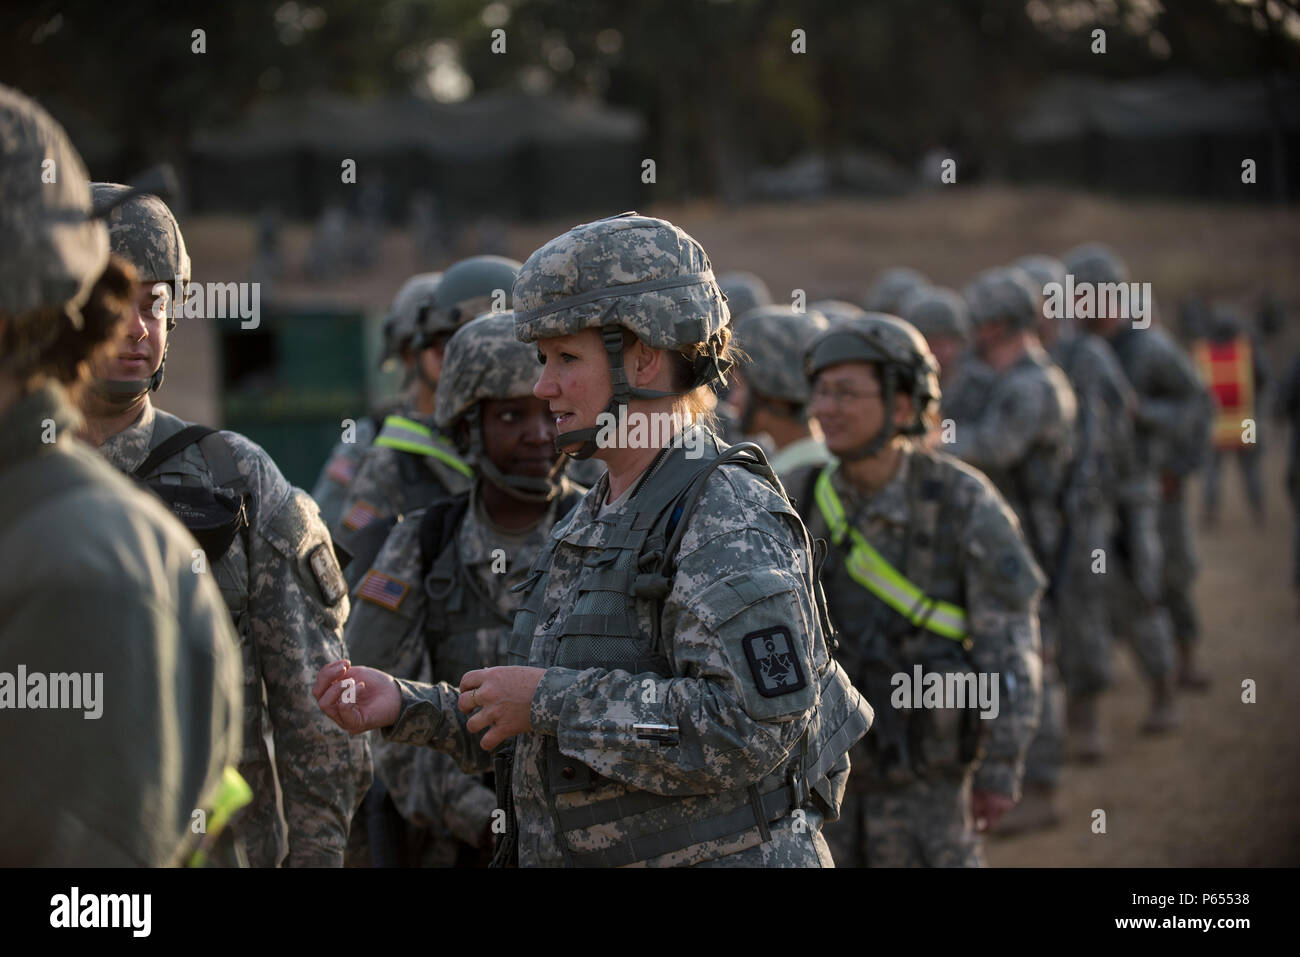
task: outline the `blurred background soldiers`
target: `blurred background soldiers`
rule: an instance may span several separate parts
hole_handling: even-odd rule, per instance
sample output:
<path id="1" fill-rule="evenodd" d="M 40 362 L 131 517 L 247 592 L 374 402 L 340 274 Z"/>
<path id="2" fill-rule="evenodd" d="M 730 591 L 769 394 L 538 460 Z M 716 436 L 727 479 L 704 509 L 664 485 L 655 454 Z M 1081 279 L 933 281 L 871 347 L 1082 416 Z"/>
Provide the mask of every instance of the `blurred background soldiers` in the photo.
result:
<path id="1" fill-rule="evenodd" d="M 0 670 L 8 680 L 0 689 L 0 764 L 8 771 L 0 803 L 0 864 L 8 866 L 168 866 L 182 863 L 192 845 L 195 811 L 209 808 L 241 746 L 241 680 L 235 635 L 211 577 L 192 572 L 194 541 L 159 502 L 117 473 L 73 434 L 81 421 L 66 390 L 80 390 L 91 358 L 114 340 L 135 306 L 134 272 L 126 261 L 110 257 L 107 231 L 91 214 L 91 196 L 83 163 L 59 125 L 34 100 L 0 85 L 0 566 Z M 69 708 L 32 707 L 32 678 L 47 675 L 54 696 L 54 676 L 97 677 L 93 702 L 77 694 Z"/>
<path id="2" fill-rule="evenodd" d="M 885 313 L 896 316 L 900 314 L 903 300 L 912 290 L 930 285 L 928 278 L 917 270 L 906 267 L 893 267 L 882 272 L 876 279 L 868 293 L 864 304 L 866 311 Z"/>
<path id="3" fill-rule="evenodd" d="M 798 313 L 786 306 L 767 305 L 748 310 L 740 320 L 733 320 L 735 342 L 741 358 L 729 376 L 729 401 L 738 413 L 740 434 L 747 439 L 762 435 L 770 444 L 769 465 L 779 474 L 807 465 L 822 465 L 830 460 L 818 426 L 808 416 L 809 387 L 802 368 L 802 357 L 808 345 L 829 324 L 823 315 L 813 311 Z"/>
<path id="4" fill-rule="evenodd" d="M 385 418 L 392 413 L 404 418 L 427 419 L 433 415 L 437 378 L 436 371 L 441 361 L 442 340 L 435 338 L 434 343 L 418 351 L 412 347 L 414 342 L 421 334 L 421 320 L 430 306 L 442 273 L 421 273 L 408 279 L 397 292 L 383 327 L 384 351 L 380 362 L 385 365 L 400 362 L 403 372 L 403 395 L 394 406 L 355 419 L 354 432 L 336 445 L 325 462 L 312 493 L 327 529 L 337 525 L 347 493 L 367 450 L 373 443 Z"/>
<path id="5" fill-rule="evenodd" d="M 1220 488 L 1220 466 L 1225 457 L 1232 456 L 1239 465 L 1250 511 L 1257 527 L 1262 527 L 1265 515 L 1264 489 L 1261 474 L 1262 453 L 1259 432 L 1259 404 L 1267 382 L 1267 368 L 1260 352 L 1235 311 L 1226 306 L 1215 306 L 1206 336 L 1193 344 L 1192 355 L 1202 380 L 1208 385 L 1214 408 L 1211 438 L 1204 470 L 1203 521 L 1209 528 L 1217 523 Z"/>
<path id="6" fill-rule="evenodd" d="M 1196 569 L 1190 525 L 1183 493 L 1186 477 L 1200 464 L 1207 442 L 1212 403 L 1190 360 L 1159 325 L 1136 329 L 1130 316 L 1109 316 L 1105 297 L 1097 296 L 1097 317 L 1092 321 L 1096 331 L 1109 342 L 1138 398 L 1136 422 L 1142 465 L 1158 479 L 1160 492 L 1158 520 L 1163 557 L 1161 570 L 1162 602 L 1170 614 L 1179 661 L 1177 680 L 1182 687 L 1201 690 L 1208 686 L 1208 677 L 1197 664 L 1195 652 L 1199 631 L 1190 592 Z M 1072 250 L 1062 257 L 1076 285 L 1128 282 L 1128 268 L 1113 251 L 1101 243 L 1087 243 Z M 1157 722 L 1147 730 L 1162 730 L 1170 722 Z"/>
<path id="7" fill-rule="evenodd" d="M 924 337 L 939 366 L 939 383 L 945 394 L 956 379 L 962 356 L 970 346 L 971 334 L 967 307 L 961 296 L 952 290 L 940 287 L 917 286 L 902 298 L 899 315 Z"/>
<path id="8" fill-rule="evenodd" d="M 874 314 L 831 327 L 810 346 L 806 367 L 811 382 L 812 408 L 839 463 L 800 470 L 783 477 L 813 535 L 834 542 L 821 572 L 832 619 L 840 628 L 838 658 L 876 710 L 876 726 L 851 753 L 852 768 L 840 820 L 825 829 L 838 866 L 976 866 L 983 862 L 976 831 L 993 825 L 1019 798 L 1024 755 L 1033 734 L 1040 705 L 1039 636 L 1035 610 L 1045 582 L 1008 507 L 985 477 L 949 456 L 912 441 L 923 434 L 940 394 L 935 361 L 918 332 L 895 317 Z M 973 700 L 962 708 L 912 709 L 910 694 L 898 702 L 898 675 L 913 679 L 914 670 L 998 679 L 998 708 L 984 720 Z"/>
<path id="9" fill-rule="evenodd" d="M 366 451 L 341 508 L 341 517 L 334 527 L 334 537 L 353 558 L 347 571 L 350 587 L 365 573 L 397 517 L 445 496 L 467 490 L 473 472 L 433 425 L 432 409 L 429 414 L 388 416 L 371 448 Z M 441 375 L 442 357 L 447 342 L 456 329 L 483 311 L 507 309 L 519 262 L 495 256 L 474 256 L 450 265 L 432 292 L 432 298 L 418 315 L 419 330 L 411 342 L 411 349 L 420 355 L 418 368 L 423 390 L 434 389 Z"/>
<path id="10" fill-rule="evenodd" d="M 1276 396 L 1275 416 L 1289 423 L 1290 429 L 1290 440 L 1288 444 L 1286 475 L 1286 488 L 1293 507 L 1294 542 L 1293 547 L 1292 583 L 1296 594 L 1297 614 L 1300 618 L 1300 354 L 1296 354 L 1283 378 Z"/>
<path id="11" fill-rule="evenodd" d="M 448 343 L 438 398 L 438 425 L 477 471 L 471 490 L 410 513 L 396 525 L 357 591 L 346 635 L 349 655 L 404 679 L 458 684 L 466 671 L 506 664 L 511 623 L 523 597 L 512 587 L 522 581 L 556 521 L 570 511 L 586 490 L 562 476 L 565 458 L 553 447 L 557 429 L 546 402 L 531 395 L 540 368 L 534 347 L 516 340 L 512 312 L 483 315 L 460 329 Z M 371 825 L 372 859 L 378 866 L 397 859 L 409 866 L 485 865 L 492 856 L 492 812 L 499 805 L 489 777 L 462 774 L 448 754 L 372 738 L 378 786 L 385 785 L 394 817 L 391 830 Z"/>
<path id="12" fill-rule="evenodd" d="M 94 364 L 95 380 L 82 398 L 86 435 L 118 470 L 147 482 L 194 533 L 204 553 L 202 566 L 216 581 L 239 636 L 244 672 L 244 753 L 238 770 L 253 789 L 253 803 L 235 826 L 253 866 L 276 866 L 287 847 L 286 866 L 341 866 L 351 817 L 370 780 L 370 757 L 365 741 L 351 739 L 319 714 L 308 693 L 314 671 L 343 652 L 342 629 L 350 605 L 328 533 L 306 493 L 291 486 L 262 448 L 239 434 L 193 425 L 153 406 L 149 395 L 162 384 L 169 333 L 190 280 L 190 261 L 179 226 L 168 207 L 156 196 L 131 194 L 124 185 L 92 184 L 98 208 L 112 207 L 108 226 L 112 248 L 136 267 L 135 309 L 112 351 Z M 277 790 L 282 795 L 283 821 L 277 803 Z"/>
<path id="13" fill-rule="evenodd" d="M 1065 376 L 1041 347 L 1037 331 L 1042 298 L 1033 280 L 1022 270 L 1014 267 L 989 270 L 977 276 L 965 292 L 979 358 L 994 374 L 991 384 L 970 417 L 959 418 L 947 452 L 984 471 L 1014 510 L 1037 561 L 1048 578 L 1049 588 L 1039 609 L 1043 665 L 1043 706 L 1037 734 L 1026 759 L 1024 801 L 1003 823 L 1003 832 L 1055 824 L 1059 817 L 1055 796 L 1064 759 L 1064 698 L 1057 665 L 1059 611 L 1056 603 L 1061 547 L 1067 545 L 1061 500 L 1073 455 L 1077 410 L 1075 396 Z"/>
<path id="14" fill-rule="evenodd" d="M 726 299 L 730 315 L 734 322 L 750 310 L 760 306 L 772 305 L 772 298 L 768 287 L 762 279 L 753 273 L 736 271 L 724 274 L 718 277 L 717 282 Z"/>
<path id="15" fill-rule="evenodd" d="M 826 299 L 810 303 L 807 310 L 820 312 L 832 325 L 846 319 L 858 318 L 866 315 L 865 310 L 851 302 L 835 299 Z"/>

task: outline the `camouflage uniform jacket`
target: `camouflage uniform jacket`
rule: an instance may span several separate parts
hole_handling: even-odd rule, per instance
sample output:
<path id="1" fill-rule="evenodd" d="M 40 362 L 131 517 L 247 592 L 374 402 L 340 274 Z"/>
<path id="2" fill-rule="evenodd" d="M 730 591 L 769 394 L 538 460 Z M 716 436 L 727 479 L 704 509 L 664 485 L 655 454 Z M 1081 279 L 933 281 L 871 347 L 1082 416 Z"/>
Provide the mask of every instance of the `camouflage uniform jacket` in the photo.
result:
<path id="1" fill-rule="evenodd" d="M 331 529 L 334 540 L 344 548 L 352 551 L 351 543 L 356 534 L 376 520 L 403 515 L 442 497 L 465 491 L 469 486 L 468 477 L 433 457 L 372 444 L 365 452 L 339 512 L 340 518 Z M 440 434 L 430 420 L 414 419 L 432 430 L 436 440 Z"/>
<path id="2" fill-rule="evenodd" d="M 530 714 L 533 731 L 514 739 L 513 784 L 521 866 L 559 866 L 626 849 L 629 827 L 659 829 L 683 819 L 701 821 L 737 811 L 736 791 L 786 774 L 812 721 L 825 721 L 818 676 L 838 673 L 831 665 L 815 601 L 811 548 L 799 517 L 771 486 L 745 469 L 725 465 L 709 475 L 697 505 L 684 522 L 675 573 L 661 602 L 634 602 L 642 649 L 649 653 L 657 613 L 666 673 L 556 666 L 570 642 L 558 640 L 575 605 L 591 600 L 582 588 L 608 566 L 618 526 L 633 519 L 656 477 L 651 471 L 640 489 L 601 511 L 609 485 L 604 477 L 566 520 L 551 530 L 552 558 L 548 568 L 533 568 L 533 589 L 518 615 L 512 643 L 527 649 L 527 665 L 546 669 L 534 696 Z M 817 866 L 830 861 L 812 804 L 772 821 L 766 842 L 752 822 L 645 861 L 649 865 Z M 400 718 L 383 733 L 392 740 L 426 744 L 453 753 L 466 769 L 486 769 L 489 757 L 467 731 L 451 686 L 403 683 Z M 806 684 L 778 684 L 776 696 L 764 696 L 750 640 L 784 629 Z M 635 723 L 669 724 L 679 728 L 677 740 L 663 743 L 638 737 Z M 871 711 L 849 687 L 848 706 L 869 724 Z M 615 801 L 627 802 L 627 809 L 602 818 Z M 835 766 L 847 774 L 847 757 L 842 755 Z M 594 787 L 580 783 L 590 771 Z M 643 803 L 655 809 L 636 815 Z"/>
<path id="3" fill-rule="evenodd" d="M 1201 381 L 1191 360 L 1163 329 L 1153 325 L 1143 330 L 1124 325 L 1109 341 L 1138 397 L 1136 417 L 1142 468 L 1158 476 L 1162 471 L 1184 476 L 1195 468 L 1208 445 L 1214 399 Z"/>
<path id="4" fill-rule="evenodd" d="M 879 751 L 893 705 L 876 699 L 877 722 L 874 731 L 853 750 L 853 787 L 907 782 L 917 772 L 949 773 L 977 758 L 958 754 L 962 725 L 982 732 L 982 755 L 974 784 L 977 788 L 1017 797 L 1026 752 L 1037 726 L 1041 687 L 1037 610 L 1045 580 L 1022 535 L 1017 520 L 997 490 L 981 473 L 948 455 L 904 441 L 897 470 L 885 486 L 868 497 L 849 482 L 840 468 L 829 479 L 847 518 L 890 565 L 930 597 L 956 605 L 965 610 L 969 653 L 956 641 L 912 624 L 847 574 L 844 549 L 832 544 L 821 575 L 839 642 L 841 659 L 853 680 L 870 698 L 872 685 L 859 676 L 871 668 L 883 672 L 887 689 L 894 673 L 911 676 L 917 663 L 926 671 L 999 675 L 998 715 L 984 719 L 968 704 L 965 716 L 950 708 L 900 716 L 925 724 L 911 730 L 913 750 L 905 767 L 882 767 Z M 810 491 L 821 469 L 804 469 L 785 477 L 813 536 L 831 541 L 830 529 Z"/>
<path id="5" fill-rule="evenodd" d="M 466 671 L 506 664 L 512 621 L 524 596 L 510 589 L 524 579 L 556 520 L 558 502 L 586 491 L 565 478 L 560 494 L 547 514 L 530 528 L 514 534 L 492 526 L 477 494 L 478 484 L 471 489 L 469 506 L 450 543 L 427 571 L 421 568 L 420 526 L 427 509 L 411 512 L 393 528 L 370 571 L 353 592 L 353 609 L 344 635 L 351 661 L 382 669 L 399 678 L 457 685 Z M 462 773 L 450 756 L 434 750 L 389 742 L 376 735 L 371 739 L 376 771 L 404 818 L 477 847 L 497 805 L 496 794 L 477 777 Z M 455 645 L 439 655 L 445 638 Z M 455 853 L 437 856 L 450 865 Z"/>
<path id="6" fill-rule="evenodd" d="M 123 478 L 87 445 L 71 437 L 80 420 L 61 387 L 49 385 L 30 394 L 0 416 L 0 620 L 0 671 L 12 679 L 24 665 L 29 679 L 9 691 L 26 696 L 33 674 L 103 674 L 97 703 L 77 709 L 16 709 L 11 699 L 0 713 L 0 765 L 9 771 L 0 801 L 0 865 L 77 867 L 170 866 L 180 862 L 190 835 L 192 815 L 239 757 L 241 734 L 241 676 L 234 632 L 213 581 L 192 571 L 193 539 L 160 503 Z M 48 424 L 56 440 L 42 441 Z"/>
<path id="7" fill-rule="evenodd" d="M 322 520 L 327 529 L 334 528 L 338 523 L 348 491 L 358 471 L 367 450 L 371 447 L 378 431 L 375 416 L 365 415 L 355 421 L 354 442 L 339 441 L 331 451 L 312 490 L 311 496 L 319 508 Z"/>
<path id="8" fill-rule="evenodd" d="M 238 769 L 253 790 L 254 799 L 235 826 L 254 866 L 274 866 L 285 837 L 276 805 L 275 779 L 283 793 L 284 820 L 288 828 L 286 866 L 341 866 L 351 818 L 369 785 L 372 770 L 366 739 L 350 737 L 321 713 L 310 693 L 316 675 L 325 664 L 345 656 L 342 629 L 350 606 L 329 538 L 308 495 L 290 485 L 263 449 L 239 434 L 222 432 L 252 498 L 249 528 L 210 569 L 238 631 L 244 671 L 244 753 Z M 151 448 L 186 425 L 183 421 L 148 404 L 135 423 L 107 440 L 99 449 L 113 465 L 128 474 L 144 462 Z M 211 486 L 209 467 L 198 445 L 191 445 L 162 463 L 149 478 L 164 484 Z M 263 736 L 269 731 L 274 738 L 274 769 Z"/>
<path id="9" fill-rule="evenodd" d="M 1060 502 L 1073 452 L 1077 411 L 1074 394 L 1064 374 L 1051 361 L 1042 347 L 1031 343 L 1023 356 L 994 380 L 974 417 L 958 420 L 953 442 L 943 450 L 984 472 L 1011 505 L 1040 563 L 1052 562 L 1063 529 Z"/>

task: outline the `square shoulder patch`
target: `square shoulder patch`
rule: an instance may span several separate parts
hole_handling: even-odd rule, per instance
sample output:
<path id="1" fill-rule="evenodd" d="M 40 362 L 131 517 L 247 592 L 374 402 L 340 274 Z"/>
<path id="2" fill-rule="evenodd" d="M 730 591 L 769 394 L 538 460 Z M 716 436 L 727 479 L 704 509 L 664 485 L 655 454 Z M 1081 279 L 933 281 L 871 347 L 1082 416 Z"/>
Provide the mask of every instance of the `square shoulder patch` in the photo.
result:
<path id="1" fill-rule="evenodd" d="M 336 605 L 347 593 L 347 587 L 335 557 L 332 545 L 328 543 L 322 543 L 312 550 L 309 556 L 309 564 L 315 579 L 327 603 L 331 606 Z"/>
<path id="2" fill-rule="evenodd" d="M 364 528 L 376 520 L 379 516 L 377 510 L 370 503 L 363 501 L 358 501 L 343 519 L 343 525 L 347 528 L 354 531 Z"/>
<path id="3" fill-rule="evenodd" d="M 794 653 L 790 633 L 784 626 L 750 632 L 743 637 L 742 644 L 757 689 L 763 697 L 776 697 L 804 689 L 807 683 L 800 666 L 798 658 Z"/>

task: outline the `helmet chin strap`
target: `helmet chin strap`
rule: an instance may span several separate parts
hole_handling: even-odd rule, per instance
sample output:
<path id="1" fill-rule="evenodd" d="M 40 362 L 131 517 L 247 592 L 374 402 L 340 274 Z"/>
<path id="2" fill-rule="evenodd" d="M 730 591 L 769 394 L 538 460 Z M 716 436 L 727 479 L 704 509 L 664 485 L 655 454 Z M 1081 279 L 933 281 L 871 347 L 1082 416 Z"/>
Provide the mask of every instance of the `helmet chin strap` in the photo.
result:
<path id="1" fill-rule="evenodd" d="M 102 399 L 116 406 L 126 407 L 145 394 L 158 391 L 164 380 L 167 348 L 166 346 L 158 369 L 147 379 L 116 380 L 104 379 L 94 379 L 90 385 L 90 390 Z"/>
<path id="2" fill-rule="evenodd" d="M 621 408 L 628 406 L 632 399 L 648 400 L 681 397 L 685 392 L 655 390 L 631 387 L 624 367 L 623 328 L 614 317 L 618 303 L 616 299 L 606 309 L 601 318 L 600 331 L 609 362 L 613 394 L 605 412 L 617 419 Z M 727 383 L 726 374 L 734 364 L 729 360 L 718 359 L 716 342 L 710 339 L 707 355 L 697 357 L 693 370 L 694 375 L 691 390 L 716 378 L 724 387 Z M 602 430 L 597 426 L 560 433 L 555 440 L 556 450 L 562 452 L 570 445 L 582 443 L 576 452 L 564 453 L 577 460 L 588 460 L 597 450 L 596 438 Z"/>
<path id="3" fill-rule="evenodd" d="M 481 475 L 508 495 L 519 500 L 532 503 L 546 503 L 557 497 L 560 491 L 562 477 L 567 466 L 567 461 L 562 455 L 548 477 L 538 477 L 506 475 L 486 456 L 482 439 L 480 407 L 476 404 L 466 414 L 470 435 L 469 458 L 477 467 Z"/>

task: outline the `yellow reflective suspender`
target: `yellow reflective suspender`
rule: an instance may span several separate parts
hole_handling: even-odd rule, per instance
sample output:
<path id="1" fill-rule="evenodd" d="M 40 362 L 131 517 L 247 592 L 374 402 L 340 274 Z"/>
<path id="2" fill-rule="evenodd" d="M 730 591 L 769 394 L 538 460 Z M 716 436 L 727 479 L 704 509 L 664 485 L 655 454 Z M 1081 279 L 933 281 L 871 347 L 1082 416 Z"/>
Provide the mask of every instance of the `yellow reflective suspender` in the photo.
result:
<path id="1" fill-rule="evenodd" d="M 211 813 L 206 825 L 206 837 L 186 862 L 188 867 L 204 867 L 207 861 L 208 851 L 215 843 L 217 839 L 234 814 L 250 802 L 252 798 L 251 788 L 234 767 L 227 765 L 223 771 L 223 775 L 211 802 Z"/>
<path id="2" fill-rule="evenodd" d="M 396 415 L 389 415 L 384 421 L 381 431 L 374 444 L 406 452 L 433 457 L 468 478 L 473 478 L 473 469 L 453 453 L 438 442 L 431 429 L 415 421 Z"/>
<path id="3" fill-rule="evenodd" d="M 913 624 L 946 638 L 958 641 L 966 640 L 966 613 L 961 607 L 929 597 L 901 574 L 875 549 L 868 543 L 858 530 L 849 526 L 843 507 L 832 486 L 831 475 L 836 466 L 832 464 L 823 469 L 816 482 L 814 498 L 836 545 L 841 545 L 847 535 L 851 544 L 846 563 L 846 570 L 854 580 Z"/>

